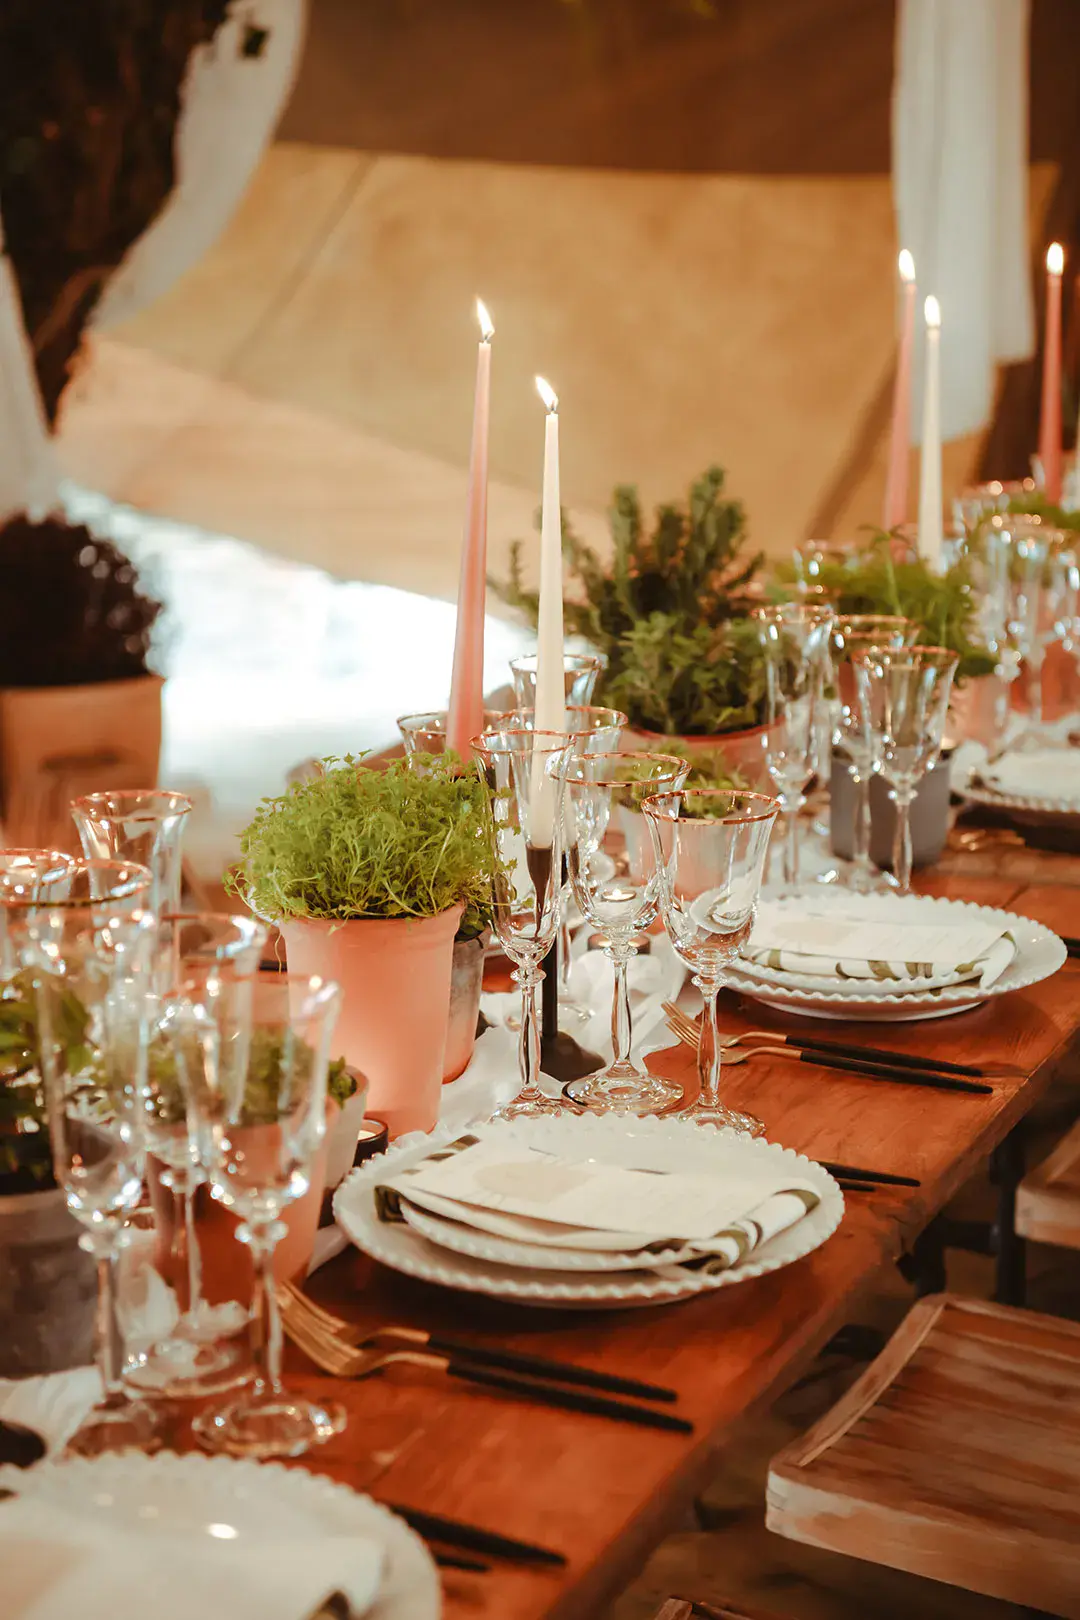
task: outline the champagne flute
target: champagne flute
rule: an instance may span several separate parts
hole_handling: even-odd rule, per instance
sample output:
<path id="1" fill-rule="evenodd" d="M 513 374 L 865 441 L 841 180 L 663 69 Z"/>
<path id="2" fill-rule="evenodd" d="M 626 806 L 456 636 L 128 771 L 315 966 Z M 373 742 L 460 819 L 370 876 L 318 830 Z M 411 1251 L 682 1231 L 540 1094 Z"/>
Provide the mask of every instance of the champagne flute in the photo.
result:
<path id="1" fill-rule="evenodd" d="M 68 1209 L 84 1228 L 82 1244 L 96 1259 L 98 1279 L 97 1357 L 104 1397 L 80 1429 L 73 1448 L 84 1455 L 131 1446 L 145 1449 L 156 1441 L 160 1419 L 151 1405 L 127 1399 L 123 1385 L 123 1348 L 116 1307 L 116 1266 L 126 1238 L 125 1223 L 142 1198 L 146 1053 L 152 983 L 153 916 L 147 908 L 153 883 L 149 871 L 128 862 L 78 861 L 53 882 L 42 881 L 20 916 L 21 958 L 34 986 L 41 1066 L 56 1184 L 64 1193 Z"/>
<path id="2" fill-rule="evenodd" d="M 71 809 L 86 858 L 134 861 L 148 868 L 154 877 L 150 908 L 158 914 L 179 911 L 182 879 L 181 844 L 186 819 L 194 805 L 187 795 L 160 789 L 99 792 L 72 800 Z"/>
<path id="3" fill-rule="evenodd" d="M 853 660 L 865 732 L 875 765 L 888 784 L 897 812 L 892 866 L 900 894 L 910 893 L 912 854 L 910 822 L 911 805 L 922 777 L 939 758 L 953 679 L 959 657 L 949 649 L 915 646 L 897 649 L 868 649 L 855 653 Z"/>
<path id="4" fill-rule="evenodd" d="M 495 1117 L 511 1118 L 562 1113 L 563 1102 L 549 1097 L 539 1088 L 540 1044 L 536 991 L 545 977 L 540 965 L 555 940 L 559 920 L 563 839 L 562 788 L 553 771 L 565 760 L 573 745 L 565 733 L 531 730 L 508 721 L 505 729 L 486 732 L 472 742 L 488 796 L 488 824 L 495 860 L 492 893 L 493 923 L 502 948 L 515 964 L 514 980 L 522 991 L 519 1043 L 520 1092 Z"/>
<path id="5" fill-rule="evenodd" d="M 565 703 L 569 706 L 578 707 L 592 703 L 597 681 L 607 662 L 605 657 L 598 653 L 565 654 L 563 659 Z M 532 709 L 535 705 L 538 655 L 534 653 L 513 658 L 510 665 L 516 708 Z"/>
<path id="6" fill-rule="evenodd" d="M 336 1403 L 312 1401 L 287 1391 L 282 1382 L 282 1332 L 275 1291 L 274 1250 L 286 1230 L 281 1218 L 286 1206 L 309 1191 L 314 1163 L 325 1134 L 328 1054 L 341 996 L 336 983 L 290 974 L 232 978 L 213 967 L 202 986 L 187 984 L 175 995 L 161 1023 L 170 1038 L 184 1094 L 193 1153 L 219 1199 L 242 1218 L 236 1237 L 250 1247 L 255 1269 L 255 1286 L 251 1317 L 254 1382 L 225 1406 L 204 1408 L 192 1422 L 193 1433 L 205 1450 L 258 1458 L 298 1456 L 344 1429 L 345 1413 Z"/>
<path id="7" fill-rule="evenodd" d="M 726 1107 L 720 1100 L 721 1050 L 717 1021 L 717 1000 L 725 969 L 751 935 L 770 835 L 780 808 L 778 801 L 765 795 L 721 789 L 683 789 L 647 798 L 642 805 L 653 843 L 659 882 L 660 904 L 667 933 L 678 956 L 691 971 L 705 1003 L 698 1045 L 699 1097 L 680 1113 L 698 1123 L 726 1127 L 755 1137 L 765 1129 L 761 1121 Z"/>
<path id="8" fill-rule="evenodd" d="M 783 893 L 791 896 L 800 893 L 799 815 L 806 801 L 806 787 L 818 770 L 818 720 L 823 697 L 828 632 L 835 613 L 829 605 L 804 603 L 757 609 L 754 613 L 765 658 L 768 728 L 766 735 L 767 766 L 785 822 Z"/>

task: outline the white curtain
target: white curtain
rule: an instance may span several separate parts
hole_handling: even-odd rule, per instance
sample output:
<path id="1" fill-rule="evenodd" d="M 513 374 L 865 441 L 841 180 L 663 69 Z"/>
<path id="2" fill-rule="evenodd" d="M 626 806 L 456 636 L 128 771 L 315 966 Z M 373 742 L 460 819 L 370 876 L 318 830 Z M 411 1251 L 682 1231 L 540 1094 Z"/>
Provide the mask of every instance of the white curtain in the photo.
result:
<path id="1" fill-rule="evenodd" d="M 6 251 L 3 227 L 0 217 L 0 524 L 23 510 L 39 520 L 56 505 L 58 487 L 56 462 L 43 407 L 14 270 Z"/>
<path id="2" fill-rule="evenodd" d="M 935 293 L 942 307 L 941 380 L 942 436 L 951 439 L 984 427 L 992 415 L 996 364 L 1029 357 L 1034 346 L 1027 202 L 1029 0 L 899 0 L 893 115 L 893 177 L 899 241 L 914 254 L 920 306 L 925 295 Z M 920 433 L 922 343 L 918 343 L 912 400 L 915 443 Z"/>

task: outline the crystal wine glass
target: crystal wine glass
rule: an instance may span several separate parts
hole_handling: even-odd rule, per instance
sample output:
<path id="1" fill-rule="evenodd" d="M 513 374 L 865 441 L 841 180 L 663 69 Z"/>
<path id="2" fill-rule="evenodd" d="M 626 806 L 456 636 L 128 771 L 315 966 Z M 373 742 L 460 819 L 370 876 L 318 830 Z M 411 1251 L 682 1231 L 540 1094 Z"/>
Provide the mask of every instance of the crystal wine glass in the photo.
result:
<path id="1" fill-rule="evenodd" d="M 497 1117 L 512 1118 L 562 1112 L 562 1102 L 549 1097 L 539 1088 L 540 1044 L 536 992 L 545 977 L 540 965 L 555 940 L 559 921 L 563 839 L 562 788 L 554 772 L 565 760 L 573 744 L 564 733 L 528 730 L 509 721 L 504 729 L 486 732 L 472 742 L 488 797 L 488 822 L 495 860 L 492 893 L 493 926 L 504 951 L 515 964 L 514 980 L 522 990 L 519 1047 L 520 1090 L 515 1098 L 499 1110 Z"/>
<path id="2" fill-rule="evenodd" d="M 658 881 L 649 840 L 640 813 L 646 797 L 682 786 L 690 769 L 688 762 L 675 756 L 635 752 L 588 755 L 568 758 L 560 770 L 565 786 L 564 811 L 569 869 L 577 904 L 588 922 L 604 935 L 604 949 L 615 970 L 611 1025 L 613 1058 L 596 1073 L 571 1082 L 565 1090 L 572 1100 L 597 1112 L 655 1113 L 677 1100 L 679 1088 L 639 1067 L 632 1059 L 632 1023 L 626 969 L 637 951 L 635 937 L 655 922 L 658 909 Z M 617 828 L 637 843 L 614 873 L 601 847 L 613 815 Z"/>
<path id="3" fill-rule="evenodd" d="M 922 777 L 939 758 L 954 673 L 958 662 L 958 654 L 943 648 L 916 646 L 893 650 L 871 649 L 856 653 L 853 659 L 863 723 L 875 766 L 888 783 L 897 813 L 892 866 L 900 894 L 910 893 L 912 855 L 910 820 L 911 805 Z"/>
<path id="4" fill-rule="evenodd" d="M 247 979 L 223 976 L 214 968 L 201 989 L 194 984 L 178 994 L 162 1023 L 169 1034 L 184 1095 L 194 1154 L 220 1200 L 242 1219 L 237 1238 L 249 1245 L 256 1273 L 251 1319 L 255 1382 L 224 1407 L 207 1407 L 193 1420 L 193 1433 L 206 1450 L 259 1458 L 299 1455 L 343 1429 L 346 1415 L 337 1404 L 310 1401 L 286 1391 L 281 1378 L 282 1332 L 275 1291 L 274 1250 L 285 1230 L 281 1217 L 286 1206 L 309 1191 L 313 1168 L 326 1128 L 327 1072 L 332 1034 L 341 1001 L 338 986 L 321 979 L 280 973 Z"/>
<path id="5" fill-rule="evenodd" d="M 654 846 L 662 916 L 674 950 L 691 971 L 705 1003 L 698 1045 L 699 1096 L 682 1114 L 698 1123 L 727 1127 L 755 1136 L 765 1130 L 761 1121 L 728 1108 L 720 1101 L 721 1051 L 717 1022 L 717 999 L 724 972 L 752 931 L 770 834 L 780 808 L 776 800 L 764 795 L 717 789 L 684 789 L 646 799 L 643 808 Z"/>
<path id="6" fill-rule="evenodd" d="M 617 710 L 596 705 L 567 706 L 565 726 L 576 754 L 617 752 L 621 731 L 628 723 L 627 715 Z M 570 980 L 573 963 L 572 948 L 573 899 L 571 886 L 568 881 L 564 884 L 560 902 L 559 949 L 559 994 L 558 1001 L 560 1026 L 572 1025 L 581 1028 L 591 1020 L 594 1009 L 574 999 L 570 989 Z M 519 707 L 506 722 L 521 725 L 528 730 L 535 730 L 535 709 Z M 515 1020 L 507 1019 L 510 1028 L 516 1027 Z"/>
<path id="7" fill-rule="evenodd" d="M 398 717 L 397 724 L 403 740 L 406 756 L 410 758 L 418 754 L 440 755 L 446 752 L 448 710 L 425 712 Z M 497 727 L 504 716 L 502 711 L 484 709 L 483 714 L 484 730 Z"/>
<path id="8" fill-rule="evenodd" d="M 800 891 L 799 815 L 806 801 L 806 786 L 818 771 L 819 723 L 827 661 L 827 639 L 834 612 L 827 604 L 783 604 L 776 607 L 754 610 L 765 661 L 768 728 L 766 735 L 767 765 L 785 821 L 783 893 L 790 896 Z"/>
<path id="9" fill-rule="evenodd" d="M 76 861 L 56 882 L 42 883 L 20 919 L 21 958 L 34 989 L 41 1067 L 55 1179 L 73 1216 L 84 1226 L 82 1244 L 97 1261 L 99 1297 L 97 1355 L 104 1397 L 81 1428 L 73 1447 L 84 1455 L 131 1446 L 145 1449 L 156 1441 L 159 1419 L 153 1407 L 127 1398 L 123 1386 L 123 1349 L 116 1308 L 115 1272 L 127 1220 L 142 1200 L 145 1081 L 154 920 L 147 908 L 153 882 L 148 870 L 126 862 Z"/>
<path id="10" fill-rule="evenodd" d="M 174 1199 L 174 1255 L 187 1274 L 187 1306 L 168 1337 L 128 1358 L 124 1376 L 129 1388 L 173 1399 L 211 1395 L 229 1389 L 250 1376 L 250 1359 L 243 1348 L 229 1340 L 247 1323 L 247 1309 L 237 1302 L 211 1307 L 203 1300 L 200 1244 L 195 1219 L 195 1194 L 206 1178 L 191 1152 L 183 1093 L 168 1035 L 158 1022 L 152 1027 L 147 1068 L 146 1147 L 164 1167 L 161 1179 Z M 258 970 L 268 930 L 253 918 L 210 913 L 166 914 L 158 923 L 155 942 L 154 985 L 157 1013 L 164 1014 L 176 996 L 203 994 L 213 976 L 224 981 L 250 979 Z"/>
<path id="11" fill-rule="evenodd" d="M 831 735 L 832 747 L 845 763 L 855 791 L 852 856 L 847 884 L 857 893 L 873 893 L 879 884 L 869 853 L 870 823 L 869 788 L 876 765 L 867 742 L 852 663 L 854 653 L 876 647 L 897 648 L 914 642 L 918 628 L 903 616 L 863 614 L 837 617 L 829 628 Z"/>
<path id="12" fill-rule="evenodd" d="M 575 654 L 565 653 L 564 657 L 565 701 L 567 705 L 577 707 L 591 704 L 597 681 L 607 661 L 602 654 Z M 515 697 L 515 707 L 528 709 L 535 708 L 538 654 L 528 654 L 509 660 Z"/>
<path id="13" fill-rule="evenodd" d="M 181 843 L 186 818 L 193 808 L 192 800 L 184 794 L 158 789 L 100 792 L 73 800 L 71 808 L 86 858 L 134 861 L 148 868 L 154 879 L 150 907 L 159 915 L 180 910 L 182 873 L 181 862 Z"/>

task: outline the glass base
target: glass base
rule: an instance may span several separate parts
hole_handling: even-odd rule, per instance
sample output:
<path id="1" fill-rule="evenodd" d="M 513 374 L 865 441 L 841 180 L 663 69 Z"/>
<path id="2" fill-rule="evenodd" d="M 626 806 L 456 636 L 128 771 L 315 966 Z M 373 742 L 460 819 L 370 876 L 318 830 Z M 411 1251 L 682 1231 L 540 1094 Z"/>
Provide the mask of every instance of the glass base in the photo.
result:
<path id="1" fill-rule="evenodd" d="M 92 1409 L 76 1434 L 65 1449 L 67 1454 L 85 1457 L 94 1457 L 107 1452 L 134 1449 L 149 1453 L 160 1449 L 166 1439 L 163 1412 L 143 1401 L 120 1401 Z"/>
<path id="2" fill-rule="evenodd" d="M 666 1080 L 629 1067 L 616 1071 L 608 1069 L 569 1083 L 565 1088 L 566 1095 L 574 1102 L 595 1113 L 632 1113 L 637 1115 L 654 1114 L 667 1111 L 680 1101 L 683 1095 L 682 1088 Z"/>
<path id="3" fill-rule="evenodd" d="M 537 1090 L 526 1094 L 520 1094 L 495 1111 L 492 1117 L 498 1119 L 511 1120 L 519 1118 L 554 1116 L 564 1114 L 569 1111 L 562 1098 L 549 1096 Z"/>
<path id="4" fill-rule="evenodd" d="M 225 1407 L 204 1411 L 193 1420 L 192 1431 L 201 1446 L 208 1451 L 255 1458 L 295 1457 L 341 1433 L 346 1426 L 347 1416 L 344 1408 L 336 1403 L 314 1403 L 290 1397 L 283 1391 L 278 1395 L 266 1395 L 250 1401 L 239 1401 Z"/>
<path id="5" fill-rule="evenodd" d="M 679 1117 L 688 1119 L 691 1123 L 727 1128 L 750 1137 L 758 1137 L 764 1134 L 765 1126 L 763 1122 L 752 1116 L 725 1107 L 719 1103 L 714 1104 L 704 1103 L 698 1100 Z"/>
<path id="6" fill-rule="evenodd" d="M 590 1022 L 594 1015 L 593 1009 L 573 1000 L 560 998 L 558 1005 L 558 1024 L 560 1029 L 568 1033 L 579 1031 Z M 519 1010 L 506 1015 L 504 1022 L 505 1026 L 515 1032 L 521 1029 L 521 1018 Z"/>
<path id="7" fill-rule="evenodd" d="M 125 1387 L 139 1394 L 167 1399 L 191 1399 L 224 1393 L 249 1382 L 254 1372 L 248 1345 L 241 1341 L 200 1342 L 183 1334 L 184 1318 L 180 1319 L 176 1335 L 154 1345 L 132 1358 L 125 1366 L 123 1376 Z M 244 1312 L 243 1325 L 248 1321 Z"/>

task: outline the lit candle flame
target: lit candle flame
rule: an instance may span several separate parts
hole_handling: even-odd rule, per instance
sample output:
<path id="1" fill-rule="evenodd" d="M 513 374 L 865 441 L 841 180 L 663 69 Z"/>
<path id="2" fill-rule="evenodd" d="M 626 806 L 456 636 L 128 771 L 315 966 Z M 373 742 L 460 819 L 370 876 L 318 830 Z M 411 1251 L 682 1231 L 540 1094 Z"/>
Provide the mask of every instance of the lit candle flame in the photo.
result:
<path id="1" fill-rule="evenodd" d="M 1050 274 L 1059 276 L 1063 274 L 1064 260 L 1064 249 L 1061 243 L 1053 242 L 1048 248 L 1046 255 L 1046 268 Z"/>
<path id="2" fill-rule="evenodd" d="M 899 251 L 898 260 L 899 274 L 904 283 L 913 283 L 915 279 L 915 265 L 913 256 L 908 249 L 904 248 Z"/>
<path id="3" fill-rule="evenodd" d="M 927 328 L 941 328 L 941 312 L 939 302 L 935 296 L 929 295 L 926 299 L 924 305 L 924 317 Z"/>
<path id="4" fill-rule="evenodd" d="M 476 301 L 476 311 L 483 342 L 490 342 L 494 332 L 494 327 L 489 313 L 483 301 L 478 297 Z"/>
<path id="5" fill-rule="evenodd" d="M 551 386 L 543 377 L 536 376 L 535 381 L 538 392 L 549 413 L 556 414 L 558 409 L 558 398 Z"/>

